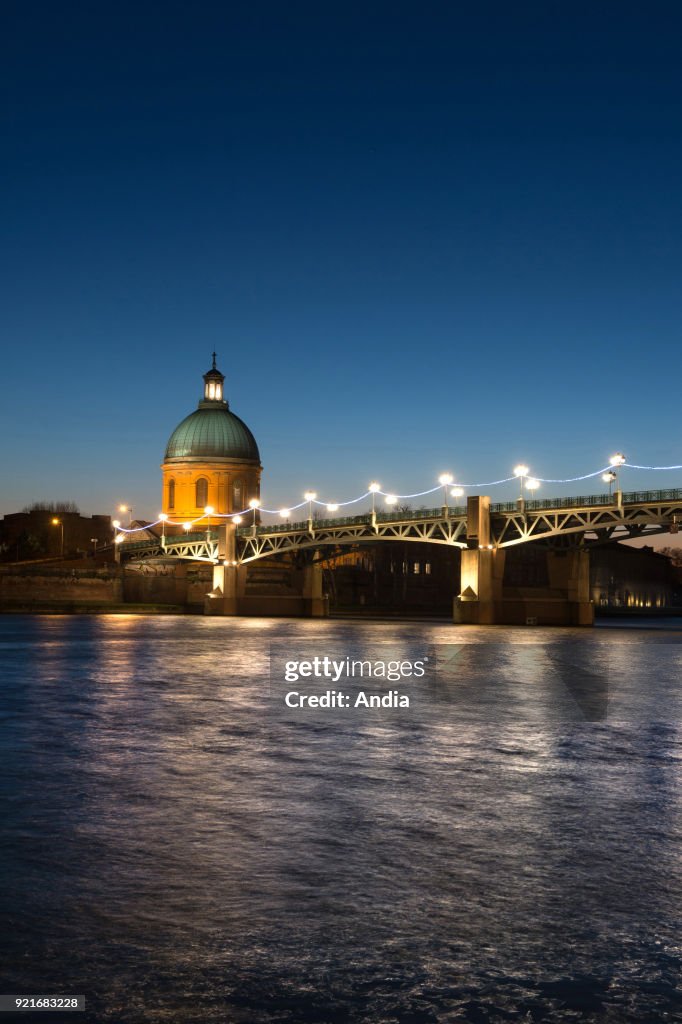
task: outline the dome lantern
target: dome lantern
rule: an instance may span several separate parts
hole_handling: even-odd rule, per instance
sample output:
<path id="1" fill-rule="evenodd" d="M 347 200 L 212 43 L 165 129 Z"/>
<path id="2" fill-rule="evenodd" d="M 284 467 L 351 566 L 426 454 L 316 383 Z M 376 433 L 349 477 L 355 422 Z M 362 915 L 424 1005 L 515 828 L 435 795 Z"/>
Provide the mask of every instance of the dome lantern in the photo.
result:
<path id="1" fill-rule="evenodd" d="M 226 406 L 228 404 L 224 397 L 224 384 L 225 376 L 217 369 L 216 362 L 216 352 L 212 352 L 212 368 L 203 376 L 204 382 L 204 396 L 203 401 L 208 402 L 212 404 L 219 403 Z"/>

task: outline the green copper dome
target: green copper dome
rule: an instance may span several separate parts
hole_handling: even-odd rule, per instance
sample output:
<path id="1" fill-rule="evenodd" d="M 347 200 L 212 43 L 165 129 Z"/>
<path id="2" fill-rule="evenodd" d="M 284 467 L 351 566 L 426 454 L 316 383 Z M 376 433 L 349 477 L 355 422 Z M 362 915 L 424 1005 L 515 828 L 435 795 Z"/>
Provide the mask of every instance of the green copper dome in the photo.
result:
<path id="1" fill-rule="evenodd" d="M 218 460 L 242 460 L 260 464 L 260 455 L 254 436 L 244 422 L 229 410 L 229 406 L 223 395 L 224 376 L 216 369 L 214 356 L 213 366 L 204 377 L 204 397 L 199 403 L 198 409 L 186 417 L 173 432 L 166 447 L 165 461 Z"/>

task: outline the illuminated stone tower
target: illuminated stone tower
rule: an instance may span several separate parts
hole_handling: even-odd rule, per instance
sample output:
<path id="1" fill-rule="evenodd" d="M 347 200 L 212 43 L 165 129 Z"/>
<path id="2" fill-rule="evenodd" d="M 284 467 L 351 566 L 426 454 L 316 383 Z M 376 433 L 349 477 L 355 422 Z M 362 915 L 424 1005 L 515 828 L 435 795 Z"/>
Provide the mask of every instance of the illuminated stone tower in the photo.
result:
<path id="1" fill-rule="evenodd" d="M 163 511 L 171 520 L 183 522 L 197 519 L 209 505 L 218 513 L 235 513 L 247 509 L 250 499 L 259 498 L 261 468 L 259 450 L 252 433 L 243 421 L 231 411 L 224 395 L 224 375 L 216 368 L 216 356 L 214 352 L 212 366 L 204 376 L 204 392 L 197 409 L 185 418 L 174 430 L 168 442 L 163 463 Z M 213 518 L 210 524 L 218 524 L 220 520 Z M 204 518 L 200 526 L 204 526 L 210 521 Z"/>

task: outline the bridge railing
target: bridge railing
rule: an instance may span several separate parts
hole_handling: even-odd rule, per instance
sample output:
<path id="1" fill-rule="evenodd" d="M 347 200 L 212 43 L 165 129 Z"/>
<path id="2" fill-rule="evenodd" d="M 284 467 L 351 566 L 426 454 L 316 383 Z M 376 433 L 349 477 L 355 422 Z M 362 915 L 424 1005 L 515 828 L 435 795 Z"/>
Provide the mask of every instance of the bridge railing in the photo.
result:
<path id="1" fill-rule="evenodd" d="M 525 500 L 524 505 L 526 511 L 538 511 L 579 507 L 612 506 L 616 504 L 616 494 L 593 494 L 550 499 L 541 499 Z M 682 489 L 669 489 L 664 490 L 629 492 L 622 493 L 623 504 L 640 504 L 682 500 Z M 518 499 L 514 501 L 490 504 L 491 512 L 519 512 L 519 503 Z"/>
<path id="2" fill-rule="evenodd" d="M 196 531 L 191 533 L 171 534 L 166 534 L 165 540 L 167 545 L 174 543 L 199 542 L 206 540 L 207 535 L 206 531 Z M 145 548 L 155 545 L 161 546 L 161 537 L 154 539 L 149 538 L 144 540 L 131 542 L 125 541 L 122 546 L 123 550 L 126 552 L 133 550 Z M 210 532 L 213 538 L 217 538 L 217 532 L 215 528 Z"/>
<path id="3" fill-rule="evenodd" d="M 623 499 L 624 503 L 642 503 L 674 501 L 682 500 L 682 489 L 668 489 L 666 490 L 627 492 L 623 494 Z"/>
<path id="4" fill-rule="evenodd" d="M 442 519 L 442 506 L 435 508 L 388 512 L 382 511 L 376 513 L 376 523 L 405 522 L 426 519 Z M 371 513 L 367 512 L 361 515 L 320 519 L 313 520 L 313 530 L 324 530 L 330 528 L 354 525 L 369 525 L 371 521 Z M 257 535 L 280 533 L 307 532 L 309 528 L 308 520 L 294 522 L 285 522 L 258 526 L 256 531 Z M 449 516 L 454 518 L 463 516 L 467 513 L 465 508 L 460 506 L 455 507 L 449 506 L 448 511 Z M 241 537 L 248 537 L 253 535 L 253 526 L 240 526 L 237 530 L 237 535 Z"/>
<path id="5" fill-rule="evenodd" d="M 571 497 L 550 499 L 533 499 L 524 501 L 524 507 L 526 511 L 538 511 L 546 509 L 558 509 L 590 506 L 615 505 L 615 497 L 607 495 L 580 495 Z M 519 512 L 519 498 L 513 501 L 498 503 L 491 503 L 490 512 Z"/>

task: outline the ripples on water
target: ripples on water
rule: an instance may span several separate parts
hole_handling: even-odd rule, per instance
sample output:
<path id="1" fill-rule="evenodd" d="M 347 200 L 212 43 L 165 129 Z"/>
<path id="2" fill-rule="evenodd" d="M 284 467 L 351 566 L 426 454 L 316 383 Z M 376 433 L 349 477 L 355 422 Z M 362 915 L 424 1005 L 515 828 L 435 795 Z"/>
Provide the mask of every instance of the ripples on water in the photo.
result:
<path id="1" fill-rule="evenodd" d="M 102 618 L 10 617 L 0 618 L 2 851 L 0 865 L 3 890 L 2 991 L 85 993 L 87 1013 L 53 1018 L 83 1022 L 205 1024 L 504 1021 L 657 1021 L 682 1019 L 679 918 L 682 901 L 679 693 L 681 634 L 632 631 L 459 629 L 445 624 L 388 624 L 111 616 Z M 365 656 L 383 642 L 400 651 L 468 641 L 464 689 L 414 684 L 410 711 L 303 717 L 285 710 L 268 692 L 268 644 L 274 640 Z M 543 689 L 549 667 L 563 661 L 581 670 L 608 674 L 608 713 L 596 721 L 572 716 Z"/>

